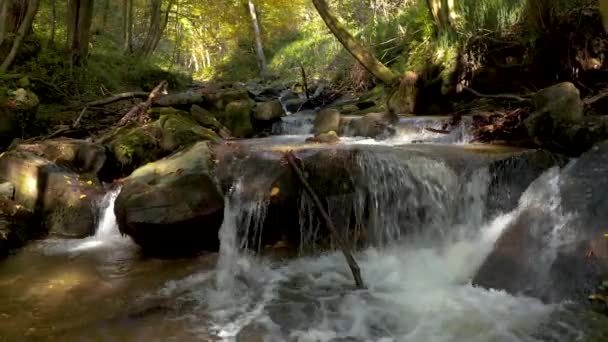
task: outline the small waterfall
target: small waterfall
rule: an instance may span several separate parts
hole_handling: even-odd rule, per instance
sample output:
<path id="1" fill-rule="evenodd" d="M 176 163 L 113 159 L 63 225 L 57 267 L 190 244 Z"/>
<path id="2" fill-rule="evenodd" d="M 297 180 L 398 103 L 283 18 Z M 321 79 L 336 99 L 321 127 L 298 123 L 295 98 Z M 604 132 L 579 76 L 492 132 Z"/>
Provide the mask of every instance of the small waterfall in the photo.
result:
<path id="1" fill-rule="evenodd" d="M 265 194 L 254 194 L 254 199 L 246 199 L 243 189 L 243 184 L 242 180 L 237 180 L 226 197 L 224 209 L 224 219 L 219 231 L 220 249 L 217 265 L 217 287 L 223 289 L 229 289 L 233 287 L 235 278 L 239 272 L 239 267 L 244 267 L 247 263 L 246 257 L 241 257 L 240 250 L 250 248 L 249 241 L 258 241 L 254 247 L 260 248 L 263 222 L 265 218 L 268 204 L 268 200 Z"/>
<path id="2" fill-rule="evenodd" d="M 121 191 L 121 187 L 116 187 L 116 188 L 109 190 L 103 197 L 99 205 L 99 209 L 101 214 L 97 229 L 94 238 L 97 240 L 104 241 L 116 236 L 120 235 L 117 228 L 116 217 L 114 211 L 114 207 L 115 201 Z"/>
<path id="3" fill-rule="evenodd" d="M 353 193 L 328 198 L 328 210 L 339 226 L 346 227 L 351 226 L 355 231 L 354 235 L 362 237 L 371 245 L 387 245 L 401 240 L 403 234 L 407 234 L 409 240 L 415 239 L 419 243 L 430 243 L 450 236 L 454 239 L 469 235 L 476 232 L 470 227 L 480 227 L 485 218 L 485 206 L 490 178 L 488 169 L 481 169 L 460 175 L 444 162 L 410 151 L 399 154 L 372 150 L 355 152 L 353 163 L 348 168 L 354 189 Z M 300 249 L 311 248 L 319 230 L 319 224 L 315 209 L 304 194 L 300 200 L 299 217 L 302 240 Z M 356 221 L 350 224 L 351 218 Z"/>
<path id="4" fill-rule="evenodd" d="M 272 130 L 272 134 L 277 135 L 308 135 L 312 133 L 316 114 L 315 111 L 309 110 L 295 113 L 284 117 L 278 122 L 274 124 Z"/>

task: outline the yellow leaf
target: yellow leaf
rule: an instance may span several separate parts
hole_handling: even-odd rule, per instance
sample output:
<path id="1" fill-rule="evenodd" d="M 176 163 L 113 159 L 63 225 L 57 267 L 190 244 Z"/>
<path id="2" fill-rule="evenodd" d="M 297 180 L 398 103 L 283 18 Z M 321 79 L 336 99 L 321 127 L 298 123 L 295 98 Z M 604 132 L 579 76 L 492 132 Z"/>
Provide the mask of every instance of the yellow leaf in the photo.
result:
<path id="1" fill-rule="evenodd" d="M 92 185 L 94 183 L 90 180 L 89 179 L 86 183 L 89 185 Z"/>
<path id="2" fill-rule="evenodd" d="M 271 196 L 273 197 L 279 194 L 280 192 L 280 188 L 278 187 L 273 187 L 271 190 Z"/>
<path id="3" fill-rule="evenodd" d="M 82 196 L 81 194 L 79 198 L 82 199 L 86 198 L 88 196 L 84 194 L 82 194 Z"/>
<path id="4" fill-rule="evenodd" d="M 69 179 L 69 177 L 65 175 L 63 176 L 65 179 Z"/>
<path id="5" fill-rule="evenodd" d="M 608 239 L 608 234 L 604 234 L 604 237 Z"/>
<path id="6" fill-rule="evenodd" d="M 66 183 L 71 185 L 73 183 L 69 180 L 67 180 Z"/>

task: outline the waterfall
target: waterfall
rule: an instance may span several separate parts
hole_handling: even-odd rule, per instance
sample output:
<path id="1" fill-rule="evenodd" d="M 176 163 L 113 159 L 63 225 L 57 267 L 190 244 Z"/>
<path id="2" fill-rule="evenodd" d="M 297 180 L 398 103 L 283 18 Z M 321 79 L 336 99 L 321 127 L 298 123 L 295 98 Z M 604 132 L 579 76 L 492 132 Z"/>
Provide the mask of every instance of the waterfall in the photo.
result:
<path id="1" fill-rule="evenodd" d="M 116 217 L 114 211 L 114 207 L 115 201 L 121 191 L 121 187 L 116 187 L 110 190 L 104 195 L 99 204 L 100 218 L 94 238 L 97 240 L 104 241 L 116 236 L 119 235 L 117 227 Z"/>

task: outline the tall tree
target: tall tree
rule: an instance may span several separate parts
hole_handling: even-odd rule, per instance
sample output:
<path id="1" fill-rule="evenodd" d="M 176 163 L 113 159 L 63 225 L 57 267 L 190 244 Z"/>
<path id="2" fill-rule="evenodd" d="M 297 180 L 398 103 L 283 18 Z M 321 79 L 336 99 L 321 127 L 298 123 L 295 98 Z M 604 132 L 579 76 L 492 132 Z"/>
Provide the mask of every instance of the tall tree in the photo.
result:
<path id="1" fill-rule="evenodd" d="M 57 20 L 56 11 L 56 0 L 51 0 L 51 29 L 50 38 L 49 40 L 51 45 L 54 44 L 55 37 L 56 33 L 56 18 Z"/>
<path id="2" fill-rule="evenodd" d="M 9 53 L 0 66 L 0 74 L 6 73 L 6 72 L 10 66 L 14 61 L 21 46 L 21 44 L 26 35 L 31 31 L 34 18 L 38 11 L 39 4 L 39 0 L 30 0 L 28 5 L 26 14 L 20 24 L 16 35 L 14 40 L 13 40 L 11 49 Z"/>
<path id="3" fill-rule="evenodd" d="M 149 57 L 156 48 L 168 23 L 169 14 L 172 6 L 173 6 L 173 0 L 170 0 L 164 16 L 163 17 L 161 8 L 162 0 L 150 0 L 150 20 L 148 32 L 145 40 L 140 52 L 141 55 Z"/>
<path id="4" fill-rule="evenodd" d="M 453 15 L 454 4 L 454 0 L 426 0 L 427 6 L 434 23 L 437 34 L 441 34 L 447 32 L 451 32 L 452 28 L 451 18 Z"/>
<path id="5" fill-rule="evenodd" d="M 395 85 L 398 79 L 397 75 L 388 68 L 373 55 L 362 46 L 346 29 L 331 13 L 325 0 L 313 0 L 314 5 L 323 20 L 331 31 L 351 55 L 373 75 L 387 85 Z"/>
<path id="6" fill-rule="evenodd" d="M 0 46 L 2 45 L 6 37 L 8 29 L 8 18 L 9 4 L 9 0 L 3 0 L 0 4 Z"/>
<path id="7" fill-rule="evenodd" d="M 67 40 L 68 50 L 70 53 L 71 61 L 73 65 L 81 65 L 85 63 L 88 55 L 90 37 L 91 35 L 91 27 L 93 15 L 93 10 L 94 0 L 69 0 L 68 3 L 67 26 Z"/>
<path id="8" fill-rule="evenodd" d="M 256 53 L 262 77 L 265 77 L 267 73 L 267 65 L 266 58 L 264 53 L 262 40 L 261 31 L 255 4 L 252 0 L 248 0 L 249 13 L 251 17 L 252 21 L 255 41 Z"/>
<path id="9" fill-rule="evenodd" d="M 132 52 L 133 48 L 132 40 L 133 36 L 133 0 L 123 0 L 123 37 L 124 51 L 128 53 Z"/>

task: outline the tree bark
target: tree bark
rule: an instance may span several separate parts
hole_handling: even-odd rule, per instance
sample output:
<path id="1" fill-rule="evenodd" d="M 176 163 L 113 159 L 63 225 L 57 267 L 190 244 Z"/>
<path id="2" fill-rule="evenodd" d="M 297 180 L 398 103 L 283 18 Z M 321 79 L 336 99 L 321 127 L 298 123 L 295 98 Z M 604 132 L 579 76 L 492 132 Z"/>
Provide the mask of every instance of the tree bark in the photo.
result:
<path id="1" fill-rule="evenodd" d="M 104 1 L 102 9 L 103 13 L 102 12 L 102 17 L 100 26 L 100 30 L 103 31 L 106 29 L 107 22 L 110 9 L 110 0 L 102 0 Z"/>
<path id="2" fill-rule="evenodd" d="M 28 8 L 26 14 L 18 29 L 16 37 L 13 41 L 11 49 L 9 53 L 3 62 L 0 66 L 0 74 L 4 74 L 10 66 L 14 61 L 16 57 L 18 51 L 25 36 L 30 32 L 34 18 L 38 12 L 39 0 L 30 0 Z"/>
<path id="3" fill-rule="evenodd" d="M 451 18 L 453 9 L 453 4 L 454 0 L 426 0 L 429 11 L 435 25 L 436 32 L 438 35 L 447 32 L 451 32 L 452 28 L 451 22 Z"/>
<path id="4" fill-rule="evenodd" d="M 8 29 L 8 22 L 9 0 L 3 0 L 0 4 L 0 45 L 1 47 L 3 43 L 6 38 Z"/>
<path id="5" fill-rule="evenodd" d="M 599 8 L 602 19 L 602 22 L 606 33 L 608 33 L 608 0 L 599 0 Z"/>
<path id="6" fill-rule="evenodd" d="M 362 46 L 346 29 L 330 12 L 326 0 L 313 0 L 313 3 L 318 12 L 330 30 L 342 44 L 350 54 L 374 76 L 384 83 L 391 86 L 395 85 L 398 79 L 397 75 L 388 68 L 373 55 Z"/>
<path id="7" fill-rule="evenodd" d="M 93 15 L 93 10 L 94 0 L 69 0 L 68 5 L 67 28 L 68 26 L 68 40 L 67 42 L 71 57 L 71 61 L 73 65 L 82 65 L 85 63 L 88 56 L 90 36 L 91 36 L 91 27 Z"/>
<path id="8" fill-rule="evenodd" d="M 123 0 L 123 37 L 124 51 L 131 54 L 132 50 L 133 25 L 132 21 L 133 15 L 133 0 Z"/>
<path id="9" fill-rule="evenodd" d="M 260 73 L 263 78 L 267 75 L 267 63 L 263 48 L 262 37 L 255 4 L 252 0 L 248 0 L 249 13 L 251 17 L 253 26 L 255 42 L 256 53 L 260 69 Z"/>
<path id="10" fill-rule="evenodd" d="M 142 47 L 139 54 L 144 56 L 148 56 L 152 52 L 152 48 L 157 36 L 160 34 L 161 28 L 161 10 L 162 0 L 150 0 L 150 19 L 148 31 L 146 38 Z"/>
<path id="11" fill-rule="evenodd" d="M 51 13 L 51 30 L 50 37 L 49 41 L 51 45 L 53 45 L 55 40 L 56 30 L 56 0 L 52 0 L 51 3 L 51 8 L 52 6 Z"/>

